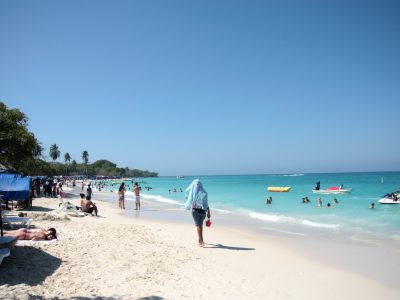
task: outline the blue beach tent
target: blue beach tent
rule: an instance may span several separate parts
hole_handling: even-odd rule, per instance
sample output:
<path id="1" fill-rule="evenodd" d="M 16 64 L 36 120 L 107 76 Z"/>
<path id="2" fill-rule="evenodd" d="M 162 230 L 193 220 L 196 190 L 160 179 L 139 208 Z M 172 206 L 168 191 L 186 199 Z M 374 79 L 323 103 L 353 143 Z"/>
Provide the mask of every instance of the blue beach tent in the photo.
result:
<path id="1" fill-rule="evenodd" d="M 18 174 L 8 174 L 2 173 L 0 176 L 0 195 L 2 195 L 2 199 L 6 201 L 11 200 L 19 200 L 24 201 L 29 200 L 30 194 L 30 177 L 23 177 Z"/>

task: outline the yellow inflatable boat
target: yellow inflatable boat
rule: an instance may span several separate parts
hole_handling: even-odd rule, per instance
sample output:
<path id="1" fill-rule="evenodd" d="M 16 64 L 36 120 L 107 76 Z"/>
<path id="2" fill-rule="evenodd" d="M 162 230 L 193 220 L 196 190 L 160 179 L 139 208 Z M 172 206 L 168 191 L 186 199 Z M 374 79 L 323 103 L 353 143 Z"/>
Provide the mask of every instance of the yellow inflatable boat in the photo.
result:
<path id="1" fill-rule="evenodd" d="M 291 188 L 292 187 L 269 187 L 266 189 L 270 192 L 289 192 Z"/>

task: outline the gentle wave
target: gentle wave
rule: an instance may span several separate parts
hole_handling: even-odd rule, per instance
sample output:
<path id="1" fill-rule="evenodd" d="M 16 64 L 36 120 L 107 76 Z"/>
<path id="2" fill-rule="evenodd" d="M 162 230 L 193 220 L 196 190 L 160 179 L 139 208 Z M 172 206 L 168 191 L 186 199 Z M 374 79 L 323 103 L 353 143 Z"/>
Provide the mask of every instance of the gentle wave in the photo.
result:
<path id="1" fill-rule="evenodd" d="M 334 229 L 339 227 L 339 225 L 337 224 L 325 224 L 311 221 L 302 219 L 297 219 L 292 217 L 282 216 L 271 215 L 267 214 L 257 213 L 252 212 L 248 215 L 252 218 L 270 222 L 279 223 L 284 223 L 299 224 L 311 227 L 323 228 L 327 228 Z"/>
<path id="2" fill-rule="evenodd" d="M 249 215 L 252 219 L 253 218 L 266 221 L 275 222 L 295 223 L 295 219 L 290 217 L 282 216 L 271 215 L 259 213 L 250 212 Z"/>
<path id="3" fill-rule="evenodd" d="M 157 195 L 143 195 L 142 193 L 141 197 L 143 197 L 145 199 L 153 200 L 164 203 L 172 204 L 177 205 L 184 206 L 183 204 L 175 200 L 174 200 Z"/>
<path id="4" fill-rule="evenodd" d="M 339 227 L 339 225 L 337 224 L 324 224 L 311 221 L 306 220 L 302 220 L 301 223 L 302 224 L 308 226 L 322 228 L 329 228 L 334 229 Z"/>
<path id="5" fill-rule="evenodd" d="M 216 211 L 221 214 L 231 214 L 232 212 L 232 211 L 221 209 L 215 208 L 212 210 Z"/>
<path id="6" fill-rule="evenodd" d="M 281 176 L 285 176 L 294 177 L 299 176 L 304 176 L 304 174 L 300 173 L 296 173 L 294 174 L 286 174 Z"/>

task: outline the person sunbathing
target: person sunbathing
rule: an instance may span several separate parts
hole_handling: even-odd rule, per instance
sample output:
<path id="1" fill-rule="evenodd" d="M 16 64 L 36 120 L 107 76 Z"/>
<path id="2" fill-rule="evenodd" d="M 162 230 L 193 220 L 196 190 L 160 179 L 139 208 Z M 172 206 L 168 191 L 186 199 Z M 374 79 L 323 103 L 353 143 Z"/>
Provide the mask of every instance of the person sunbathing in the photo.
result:
<path id="1" fill-rule="evenodd" d="M 17 230 L 7 231 L 3 232 L 5 236 L 11 236 L 16 237 L 20 240 L 34 240 L 32 241 L 48 240 L 57 239 L 56 233 L 56 229 L 54 228 L 49 228 L 48 230 L 40 229 L 33 229 L 21 228 Z"/>

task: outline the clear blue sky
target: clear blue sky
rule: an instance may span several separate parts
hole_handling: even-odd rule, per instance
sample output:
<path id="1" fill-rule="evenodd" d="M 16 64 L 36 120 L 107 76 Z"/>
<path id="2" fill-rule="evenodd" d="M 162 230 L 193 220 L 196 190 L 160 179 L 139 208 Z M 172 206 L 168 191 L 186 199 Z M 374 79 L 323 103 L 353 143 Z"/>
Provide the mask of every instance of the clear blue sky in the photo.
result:
<path id="1" fill-rule="evenodd" d="M 29 128 L 43 144 L 47 157 L 50 144 L 57 143 L 63 156 L 66 151 L 80 163 L 82 150 L 89 151 L 89 161 L 108 159 L 123 167 L 147 169 L 167 175 L 363 171 L 400 170 L 400 1 L 299 1 L 12 1 L 2 0 L 0 5 L 0 100 L 10 107 L 20 109 L 29 116 Z"/>

